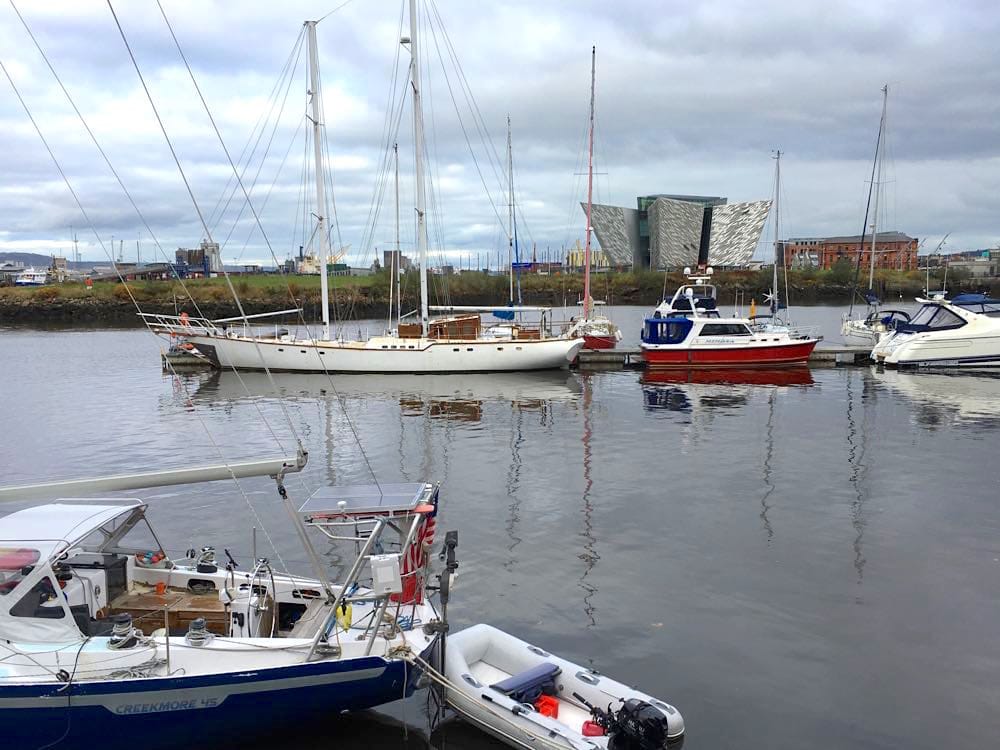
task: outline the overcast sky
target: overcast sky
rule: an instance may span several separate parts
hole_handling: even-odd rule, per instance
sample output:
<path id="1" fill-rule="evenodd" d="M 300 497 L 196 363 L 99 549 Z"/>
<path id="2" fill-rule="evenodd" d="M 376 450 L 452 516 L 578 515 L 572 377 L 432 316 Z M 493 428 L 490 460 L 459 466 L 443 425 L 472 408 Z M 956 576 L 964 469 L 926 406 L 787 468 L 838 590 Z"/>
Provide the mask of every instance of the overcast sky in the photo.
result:
<path id="1" fill-rule="evenodd" d="M 537 244 L 539 257 L 583 238 L 584 162 L 592 44 L 597 46 L 597 121 L 595 201 L 634 207 L 636 195 L 655 193 L 722 195 L 733 201 L 767 199 L 773 191 L 773 149 L 782 149 L 782 236 L 857 234 L 861 230 L 881 105 L 881 86 L 889 84 L 888 133 L 880 226 L 925 239 L 924 253 L 950 232 L 946 250 L 994 247 L 1000 240 L 1000 6 L 992 2 L 627 2 L 436 2 L 440 18 L 422 28 L 425 116 L 433 191 L 432 260 L 467 253 L 493 257 L 507 244 L 500 224 L 507 199 L 463 97 L 454 64 L 441 61 L 447 31 L 498 156 L 505 160 L 507 114 L 511 115 L 521 247 Z M 166 251 L 197 244 L 205 234 L 105 3 L 92 0 L 15 1 Z M 353 0 L 317 26 L 338 233 L 354 264 L 371 262 L 373 248 L 390 248 L 394 233 L 391 175 L 381 202 L 375 198 L 402 8 L 398 2 Z M 162 2 L 234 159 L 254 131 L 306 19 L 319 18 L 344 2 Z M 226 243 L 225 261 L 270 262 L 270 252 L 237 198 L 219 220 L 215 208 L 232 174 L 154 1 L 118 0 L 116 10 L 215 239 Z M 125 239 L 125 258 L 134 258 L 138 238 L 146 261 L 157 254 L 152 240 L 105 166 L 10 5 L 0 4 L 0 55 L 104 240 Z M 0 78 L 0 250 L 67 251 L 72 224 L 84 258 L 101 259 L 101 250 L 4 77 Z M 307 85 L 303 52 L 253 194 L 272 248 L 281 260 L 302 243 L 303 129 Z M 407 106 L 399 126 L 402 242 L 408 253 L 413 238 L 412 114 Z M 245 178 L 252 183 L 271 133 L 270 124 Z M 449 95 L 448 83 L 461 106 L 459 117 Z"/>

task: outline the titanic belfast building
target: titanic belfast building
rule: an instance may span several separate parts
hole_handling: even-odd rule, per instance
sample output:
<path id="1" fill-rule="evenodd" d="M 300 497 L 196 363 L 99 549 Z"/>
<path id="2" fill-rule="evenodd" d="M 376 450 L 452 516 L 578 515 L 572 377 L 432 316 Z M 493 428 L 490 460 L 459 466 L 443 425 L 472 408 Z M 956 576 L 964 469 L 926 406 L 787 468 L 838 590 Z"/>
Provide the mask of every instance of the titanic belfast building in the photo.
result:
<path id="1" fill-rule="evenodd" d="M 612 265 L 631 265 L 635 268 L 667 269 L 704 264 L 720 267 L 744 266 L 748 263 L 756 248 L 765 224 L 771 204 L 770 200 L 730 204 L 725 197 L 677 195 L 638 196 L 636 208 L 593 204 L 591 222 L 597 239 Z"/>

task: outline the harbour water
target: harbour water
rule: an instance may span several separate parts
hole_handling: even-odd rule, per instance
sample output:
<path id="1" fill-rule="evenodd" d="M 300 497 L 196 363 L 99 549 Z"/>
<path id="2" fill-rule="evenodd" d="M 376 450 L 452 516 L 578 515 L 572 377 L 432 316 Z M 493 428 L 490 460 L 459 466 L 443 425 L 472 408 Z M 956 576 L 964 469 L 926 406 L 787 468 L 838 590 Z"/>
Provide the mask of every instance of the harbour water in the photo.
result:
<path id="1" fill-rule="evenodd" d="M 296 433 L 310 452 L 309 467 L 287 487 L 297 501 L 323 484 L 429 480 L 443 483 L 440 529 L 459 529 L 461 566 L 451 610 L 454 627 L 483 620 L 675 703 L 686 717 L 688 748 L 974 748 L 994 746 L 1000 733 L 1000 463 L 1000 380 L 993 376 L 879 372 L 872 368 L 816 369 L 791 375 L 734 374 L 645 377 L 638 371 L 405 377 L 274 375 L 280 399 L 264 374 L 198 373 L 171 379 L 159 370 L 159 342 L 144 330 L 0 330 L 3 484 L 164 467 L 292 451 Z M 173 553 L 210 543 L 248 564 L 254 525 L 259 553 L 306 573 L 306 565 L 268 479 L 134 492 L 149 501 L 152 522 Z M 275 739 L 251 722 L 239 734 L 241 747 L 338 747 L 500 747 L 481 733 L 454 722 L 429 734 L 422 695 L 408 701 L 331 723 L 328 745 L 298 739 L 293 730 Z M 835 330 L 840 310 L 813 307 L 804 312 Z M 628 311 L 627 339 L 637 333 L 642 311 Z M 326 558 L 334 575 L 344 562 L 331 552 Z"/>

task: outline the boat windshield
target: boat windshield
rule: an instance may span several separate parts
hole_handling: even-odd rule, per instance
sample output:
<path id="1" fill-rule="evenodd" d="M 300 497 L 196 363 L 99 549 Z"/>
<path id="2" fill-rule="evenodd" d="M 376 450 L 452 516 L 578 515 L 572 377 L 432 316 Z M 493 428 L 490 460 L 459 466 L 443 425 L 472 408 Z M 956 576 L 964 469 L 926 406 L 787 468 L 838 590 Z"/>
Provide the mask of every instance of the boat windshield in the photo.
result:
<path id="1" fill-rule="evenodd" d="M 938 305 L 924 305 L 910 321 L 911 324 L 916 325 L 927 325 L 930 321 L 936 311 L 940 309 Z"/>
<path id="2" fill-rule="evenodd" d="M 922 307 L 909 323 L 898 325 L 896 330 L 904 332 L 918 332 L 922 331 L 952 329 L 964 326 L 966 321 L 952 311 L 937 305 L 929 304 Z"/>

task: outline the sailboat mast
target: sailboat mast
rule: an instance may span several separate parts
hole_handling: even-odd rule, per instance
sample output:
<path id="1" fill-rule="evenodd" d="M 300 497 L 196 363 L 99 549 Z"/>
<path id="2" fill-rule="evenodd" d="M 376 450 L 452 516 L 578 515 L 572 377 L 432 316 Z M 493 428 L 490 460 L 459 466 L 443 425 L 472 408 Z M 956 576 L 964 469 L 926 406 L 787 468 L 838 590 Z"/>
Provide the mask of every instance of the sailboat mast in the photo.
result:
<path id="1" fill-rule="evenodd" d="M 594 116 L 595 98 L 596 62 L 596 45 L 592 49 L 592 68 L 589 129 L 588 174 L 587 222 L 585 244 L 584 273 L 584 289 L 583 316 L 585 320 L 591 318 L 592 306 L 590 284 L 591 252 L 591 233 L 592 229 L 591 216 L 592 212 L 593 174 Z"/>
<path id="2" fill-rule="evenodd" d="M 395 252 L 392 267 L 391 284 L 394 280 L 397 306 L 397 330 L 401 317 L 401 299 L 400 276 L 401 267 L 399 201 L 399 168 L 398 143 L 394 143 L 395 165 Z M 392 304 L 391 300 L 393 291 L 390 285 L 390 325 Z"/>
<path id="3" fill-rule="evenodd" d="M 328 236 L 326 221 L 325 181 L 322 158 L 322 128 L 320 109 L 322 97 L 320 84 L 316 35 L 316 21 L 307 21 L 310 74 L 310 84 L 314 155 L 314 166 L 316 185 L 316 205 L 315 210 L 317 218 L 318 252 L 321 264 L 322 339 L 326 340 L 330 339 L 330 329 L 328 271 L 327 266 L 329 257 Z"/>
<path id="4" fill-rule="evenodd" d="M 882 178 L 882 170 L 884 155 L 884 140 L 887 105 L 888 86 L 883 86 L 883 105 L 880 124 L 880 132 L 882 136 L 878 145 L 877 162 L 877 175 L 875 183 L 874 209 L 873 214 L 869 284 L 868 288 L 872 292 L 875 267 L 879 201 Z"/>
<path id="5" fill-rule="evenodd" d="M 507 149 L 508 161 L 509 195 L 508 205 L 509 211 L 508 237 L 509 241 L 508 255 L 509 277 L 509 299 L 513 305 L 514 297 L 514 252 L 513 248 L 514 238 L 514 203 L 513 180 L 512 151 L 512 145 L 511 122 L 509 114 L 507 117 Z"/>
<path id="6" fill-rule="evenodd" d="M 883 116 L 880 121 L 876 142 L 876 150 L 873 162 L 868 196 L 859 245 L 852 289 L 850 306 L 848 316 L 852 315 L 859 282 L 863 256 L 863 252 L 868 226 L 868 218 L 870 214 L 872 194 L 876 181 L 876 171 L 882 142 L 884 122 L 885 101 L 887 97 L 887 85 L 883 89 L 884 94 L 883 111 Z"/>
<path id="7" fill-rule="evenodd" d="M 415 159 L 414 164 L 416 186 L 417 246 L 420 269 L 421 319 L 422 335 L 427 336 L 429 322 L 427 264 L 427 245 L 425 207 L 425 190 L 422 159 L 423 151 L 423 130 L 418 56 L 416 0 L 409 0 L 410 28 L 411 78 L 413 97 L 414 140 Z"/>
<path id="8" fill-rule="evenodd" d="M 776 315 L 779 308 L 778 291 L 778 270 L 780 234 L 779 236 L 780 218 L 780 164 L 781 152 L 780 149 L 776 151 L 775 158 L 776 165 L 775 170 L 774 225 L 775 229 L 774 248 L 774 262 L 773 269 L 771 310 L 772 315 Z"/>

